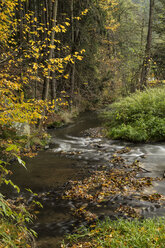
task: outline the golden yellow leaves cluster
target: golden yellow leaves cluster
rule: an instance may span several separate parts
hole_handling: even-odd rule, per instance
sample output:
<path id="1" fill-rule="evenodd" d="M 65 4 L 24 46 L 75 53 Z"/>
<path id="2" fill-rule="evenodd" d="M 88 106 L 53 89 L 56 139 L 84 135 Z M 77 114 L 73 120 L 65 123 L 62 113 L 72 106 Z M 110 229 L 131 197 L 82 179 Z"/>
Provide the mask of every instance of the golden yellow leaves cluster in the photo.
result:
<path id="1" fill-rule="evenodd" d="M 10 29 L 11 23 L 14 28 L 17 26 L 16 25 L 16 20 L 13 20 L 14 15 L 14 11 L 18 4 L 18 0 L 12 0 L 14 1 L 8 0 L 3 0 L 2 2 L 1 0 L 0 11 L 0 43 L 4 42 L 5 43 L 6 43 L 9 37 L 11 32 Z"/>
<path id="2" fill-rule="evenodd" d="M 63 23 L 59 24 L 49 30 L 46 24 L 42 23 L 39 23 L 39 21 L 32 11 L 30 11 L 24 15 L 23 19 L 15 19 L 15 11 L 18 6 L 18 0 L 3 0 L 0 7 L 0 43 L 3 43 L 3 49 L 0 55 L 0 66 L 1 64 L 0 73 L 0 125 L 9 125 L 15 122 L 22 122 L 35 123 L 42 118 L 43 110 L 52 111 L 55 109 L 55 105 L 58 101 L 58 106 L 68 106 L 68 101 L 60 101 L 58 98 L 51 104 L 45 101 L 32 99 L 28 101 L 25 99 L 24 92 L 24 84 L 29 85 L 35 81 L 35 83 L 40 82 L 45 78 L 52 79 L 50 72 L 55 73 L 57 79 L 61 77 L 67 80 L 70 74 L 65 73 L 65 68 L 68 63 L 74 64 L 76 60 L 82 61 L 83 57 L 82 54 L 86 51 L 84 49 L 71 55 L 70 46 L 63 46 L 58 38 L 54 38 L 53 46 L 50 42 L 52 32 L 61 33 L 65 33 L 70 25 L 70 19 L 66 18 Z M 64 56 L 61 57 L 49 58 L 49 53 L 52 48 L 57 52 L 63 51 Z M 17 37 L 19 32 L 19 25 L 22 25 L 23 44 L 19 44 Z M 82 16 L 87 14 L 88 10 L 84 10 L 81 14 Z M 42 40 L 40 40 L 42 33 L 46 34 Z"/>
<path id="3" fill-rule="evenodd" d="M 116 30 L 119 26 L 119 24 L 113 17 L 113 13 L 115 13 L 115 12 L 118 8 L 119 1 L 117 0 L 100 0 L 99 3 L 100 7 L 104 10 L 106 11 L 107 15 L 105 27 L 107 30 L 116 31 Z"/>

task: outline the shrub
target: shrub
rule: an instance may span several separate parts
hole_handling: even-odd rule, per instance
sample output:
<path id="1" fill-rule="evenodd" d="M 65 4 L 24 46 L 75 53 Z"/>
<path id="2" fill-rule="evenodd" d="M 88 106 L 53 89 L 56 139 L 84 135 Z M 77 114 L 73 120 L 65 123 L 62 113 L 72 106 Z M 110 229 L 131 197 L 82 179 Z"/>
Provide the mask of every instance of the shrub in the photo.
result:
<path id="1" fill-rule="evenodd" d="M 114 139 L 123 139 L 133 141 L 142 142 L 157 141 L 161 141 L 165 140 L 165 86 L 160 88 L 156 88 L 148 89 L 143 92 L 139 92 L 139 91 L 108 106 L 108 108 L 103 115 L 106 121 L 107 132 L 107 136 Z"/>

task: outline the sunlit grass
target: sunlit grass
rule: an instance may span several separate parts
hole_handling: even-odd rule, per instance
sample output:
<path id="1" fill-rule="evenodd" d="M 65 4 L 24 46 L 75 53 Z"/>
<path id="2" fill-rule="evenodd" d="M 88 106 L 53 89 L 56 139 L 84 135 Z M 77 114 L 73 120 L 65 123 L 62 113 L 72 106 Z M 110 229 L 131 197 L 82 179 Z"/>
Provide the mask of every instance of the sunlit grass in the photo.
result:
<path id="1" fill-rule="evenodd" d="M 67 247 L 76 248 L 80 247 L 85 248 L 95 248 L 93 247 L 102 248 L 165 248 L 165 218 L 150 219 L 146 219 L 142 221 L 138 220 L 134 220 L 130 221 L 121 219 L 117 221 L 111 221 L 108 217 L 105 221 L 99 222 L 95 225 L 93 225 L 89 228 L 85 228 L 79 229 L 77 233 L 72 235 L 68 236 L 68 238 L 65 242 L 61 247 Z M 69 241 L 69 245 L 65 246 Z"/>

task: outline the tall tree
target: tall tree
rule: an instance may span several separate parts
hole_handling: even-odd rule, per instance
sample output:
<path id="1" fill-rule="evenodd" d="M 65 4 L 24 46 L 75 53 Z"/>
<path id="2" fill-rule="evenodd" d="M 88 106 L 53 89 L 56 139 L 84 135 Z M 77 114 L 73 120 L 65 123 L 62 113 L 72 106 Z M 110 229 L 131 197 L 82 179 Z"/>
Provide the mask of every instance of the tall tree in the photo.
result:
<path id="1" fill-rule="evenodd" d="M 43 100 L 47 100 L 48 98 L 49 88 L 50 82 L 51 70 L 50 68 L 51 60 L 53 57 L 54 52 L 55 48 L 54 42 L 55 36 L 55 31 L 57 20 L 57 12 L 58 4 L 58 0 L 55 0 L 53 3 L 53 13 L 52 18 L 51 35 L 49 48 L 48 65 L 48 74 L 46 78 L 45 77 L 44 87 L 43 96 Z"/>
<path id="2" fill-rule="evenodd" d="M 74 0 L 71 0 L 71 43 L 72 49 L 74 52 L 75 41 L 75 37 L 74 22 Z M 71 95 L 73 99 L 73 97 L 75 86 L 75 68 L 76 70 L 75 66 L 75 62 L 74 60 L 72 65 L 71 72 Z"/>
<path id="3" fill-rule="evenodd" d="M 157 79 L 160 80 L 164 80 L 165 78 L 165 17 L 164 19 L 165 13 L 165 1 L 163 0 L 157 0 L 155 4 L 155 17 L 154 26 L 153 28 L 155 36 L 153 50 L 154 69 L 154 73 Z"/>
<path id="4" fill-rule="evenodd" d="M 145 54 L 142 67 L 141 77 L 140 82 L 140 87 L 142 91 L 147 85 L 147 81 L 149 73 L 150 68 L 151 54 L 151 48 L 152 36 L 153 26 L 154 10 L 155 0 L 150 0 L 150 9 L 149 14 L 148 31 L 146 45 Z"/>

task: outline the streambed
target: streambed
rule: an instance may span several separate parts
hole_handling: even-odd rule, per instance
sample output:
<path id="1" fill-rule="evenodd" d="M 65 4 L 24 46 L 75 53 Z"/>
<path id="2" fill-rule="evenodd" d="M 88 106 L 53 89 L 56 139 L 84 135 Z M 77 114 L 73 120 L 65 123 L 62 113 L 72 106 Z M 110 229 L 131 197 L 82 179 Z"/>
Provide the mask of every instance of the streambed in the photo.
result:
<path id="1" fill-rule="evenodd" d="M 125 142 L 108 140 L 102 137 L 91 137 L 86 130 L 100 126 L 100 122 L 96 113 L 85 113 L 78 117 L 74 123 L 62 128 L 49 130 L 52 137 L 49 149 L 39 152 L 38 156 L 32 159 L 27 159 L 26 163 L 27 167 L 27 171 L 19 166 L 15 168 L 13 181 L 25 192 L 24 188 L 30 188 L 39 194 L 40 199 L 43 204 L 44 208 L 40 210 L 38 217 L 34 224 L 34 229 L 39 233 L 37 247 L 44 248 L 53 248 L 60 247 L 57 241 L 62 240 L 63 236 L 73 230 L 74 226 L 80 225 L 80 221 L 73 217 L 71 209 L 74 209 L 77 203 L 84 207 L 82 204 L 87 204 L 82 202 L 75 203 L 72 199 L 61 199 L 61 195 L 70 188 L 69 180 L 83 180 L 86 176 L 88 177 L 97 170 L 100 171 L 110 169 L 114 166 L 112 162 L 114 155 L 117 151 L 121 151 L 126 147 L 132 148 L 126 152 L 116 153 L 120 158 L 124 159 L 126 164 L 130 164 L 137 160 L 140 162 L 140 167 L 143 168 L 139 173 L 140 176 L 158 178 L 162 180 L 156 180 L 152 182 L 153 186 L 145 188 L 143 192 L 150 195 L 156 193 L 165 195 L 165 183 L 163 176 L 165 169 L 165 143 L 155 144 L 144 144 L 138 145 Z M 90 210 L 93 210 L 95 215 L 97 214 L 101 220 L 104 216 L 117 217 L 123 213 L 115 213 L 111 203 L 121 206 L 127 205 L 135 207 L 140 206 L 142 216 L 148 217 L 157 216 L 165 216 L 165 211 L 164 204 L 155 203 L 134 199 L 130 197 L 124 197 L 120 194 L 115 194 L 104 204 L 101 203 L 97 208 L 93 203 L 89 206 Z"/>

